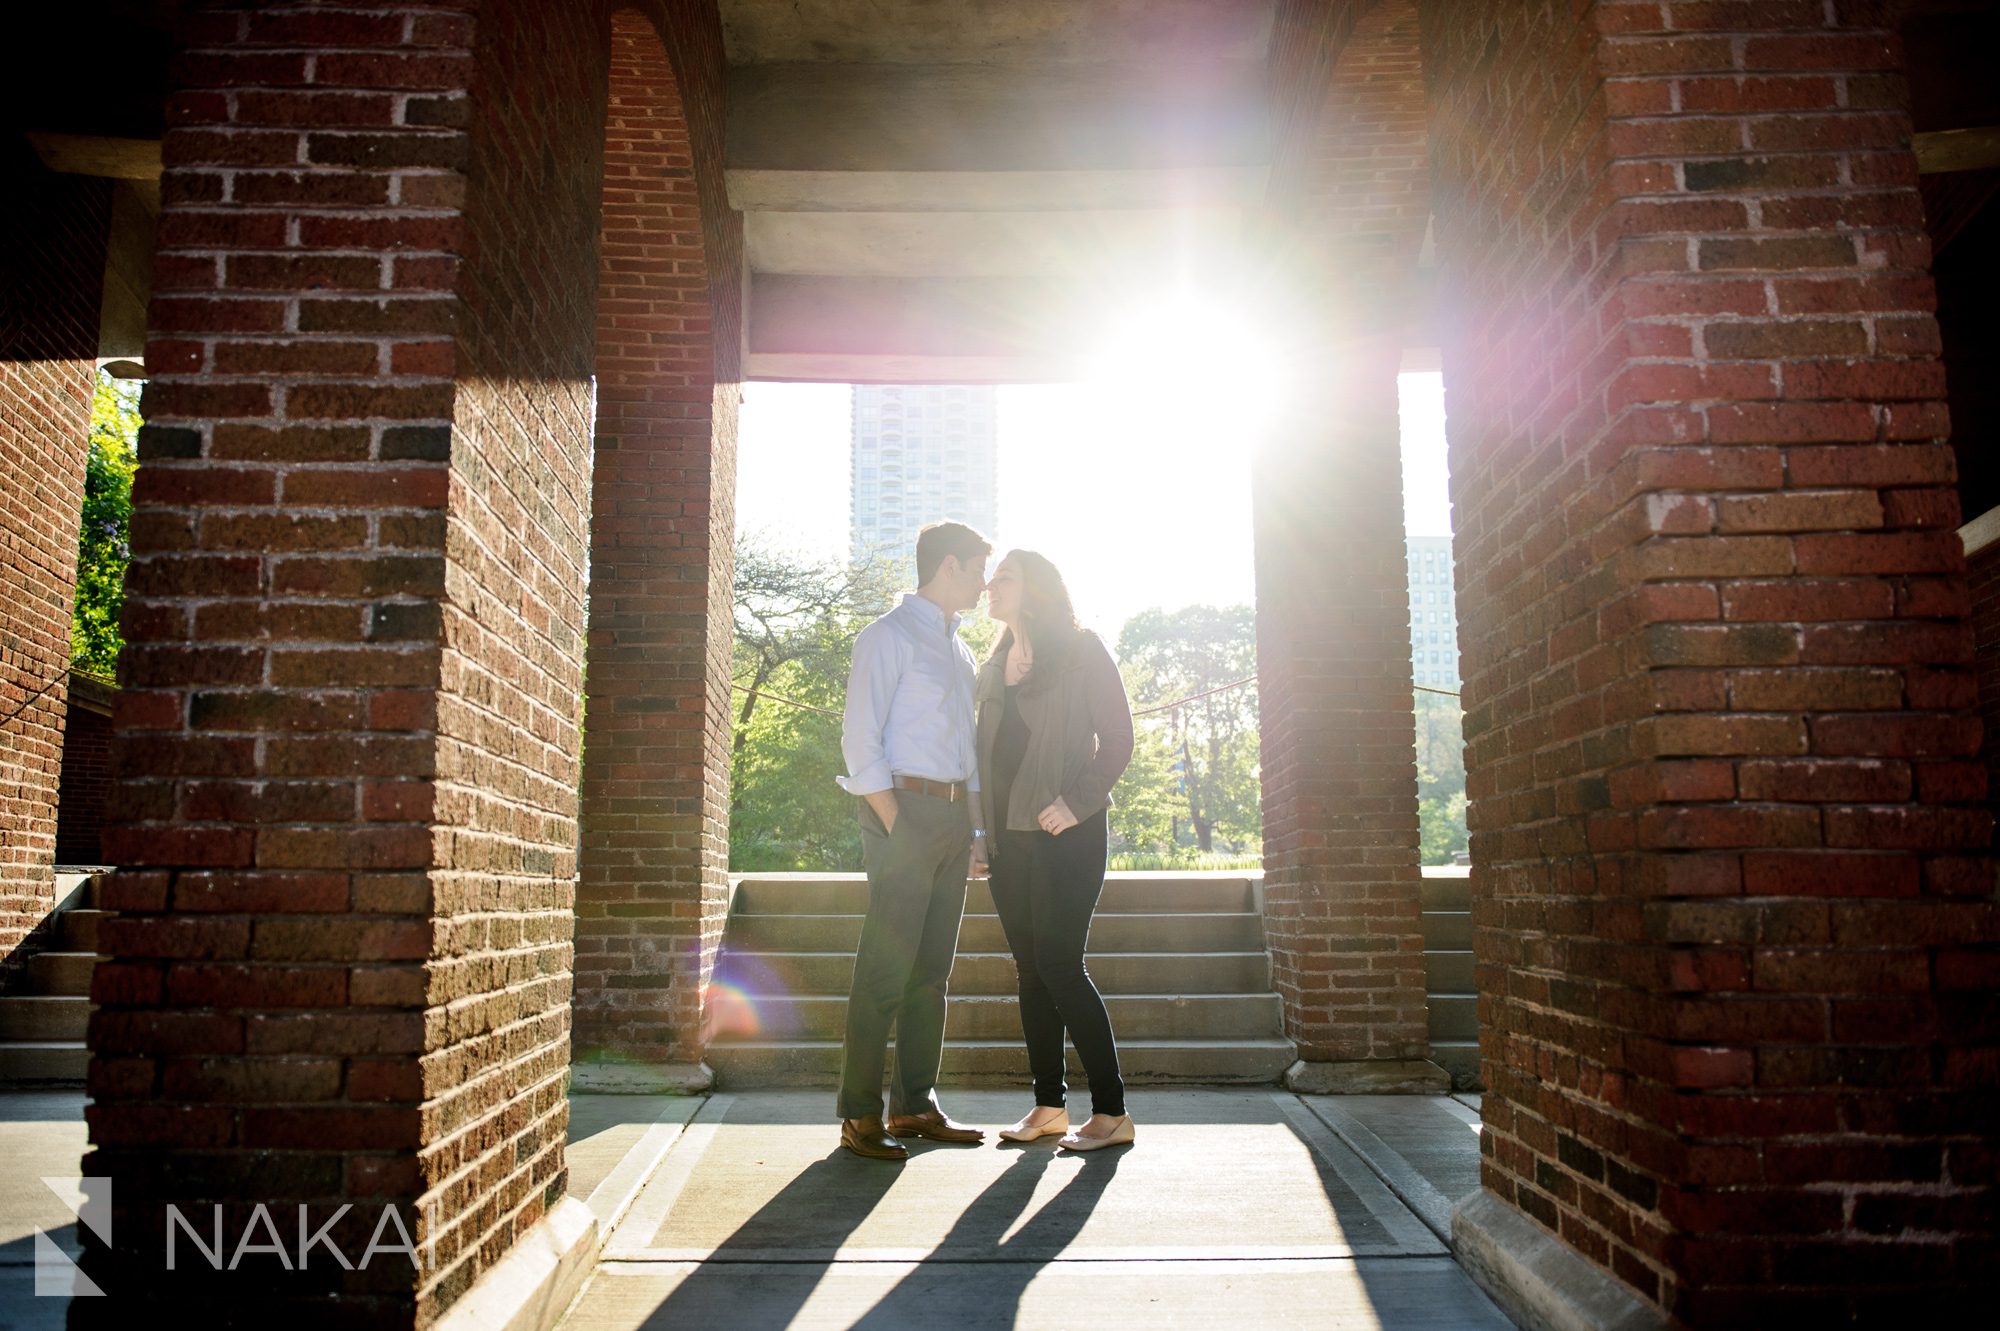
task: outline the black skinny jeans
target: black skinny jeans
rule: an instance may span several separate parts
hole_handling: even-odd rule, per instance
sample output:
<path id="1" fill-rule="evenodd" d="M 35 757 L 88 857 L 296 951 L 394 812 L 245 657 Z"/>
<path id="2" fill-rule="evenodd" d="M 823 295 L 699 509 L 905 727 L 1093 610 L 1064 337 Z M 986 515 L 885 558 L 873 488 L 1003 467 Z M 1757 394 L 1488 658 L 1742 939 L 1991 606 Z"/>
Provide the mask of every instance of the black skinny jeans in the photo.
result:
<path id="1" fill-rule="evenodd" d="M 1089 927 L 1103 885 L 1107 856 L 1107 814 L 1101 812 L 1056 836 L 1040 831 L 1000 830 L 991 866 L 990 890 L 1018 969 L 1020 1014 L 1038 1106 L 1063 1107 L 1066 1102 L 1065 1027 L 1076 1048 L 1089 1082 L 1094 1113 L 1118 1116 L 1125 1114 L 1124 1088 L 1108 1012 L 1083 960 Z"/>

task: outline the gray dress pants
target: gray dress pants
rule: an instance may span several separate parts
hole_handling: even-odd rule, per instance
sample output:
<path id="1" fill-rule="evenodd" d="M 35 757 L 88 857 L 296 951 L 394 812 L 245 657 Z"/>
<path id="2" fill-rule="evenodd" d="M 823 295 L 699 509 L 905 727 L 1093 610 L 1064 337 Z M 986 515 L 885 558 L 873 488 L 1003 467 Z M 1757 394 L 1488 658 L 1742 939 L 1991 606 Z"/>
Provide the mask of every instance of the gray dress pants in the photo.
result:
<path id="1" fill-rule="evenodd" d="M 847 1011 L 838 1117 L 852 1120 L 882 1113 L 887 1043 L 893 1026 L 897 1039 L 889 1102 L 890 1114 L 921 1114 L 933 1108 L 944 1033 L 948 981 L 955 955 L 966 893 L 971 824 L 968 803 L 905 790 L 897 790 L 898 818 L 890 833 L 864 799 L 858 808 L 870 896 L 855 963 Z"/>

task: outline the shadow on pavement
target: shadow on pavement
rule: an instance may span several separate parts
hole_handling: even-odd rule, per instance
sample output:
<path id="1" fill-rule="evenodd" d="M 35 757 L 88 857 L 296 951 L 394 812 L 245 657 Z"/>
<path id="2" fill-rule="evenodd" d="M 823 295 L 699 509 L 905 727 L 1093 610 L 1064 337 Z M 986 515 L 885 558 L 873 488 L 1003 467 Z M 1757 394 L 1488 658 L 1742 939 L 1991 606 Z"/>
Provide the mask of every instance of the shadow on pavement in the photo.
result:
<path id="1" fill-rule="evenodd" d="M 939 1306 L 934 1270 L 946 1262 L 971 1261 L 983 1263 L 974 1274 L 982 1317 L 1010 1321 L 1028 1285 L 1080 1232 L 1117 1171 L 1122 1149 L 1114 1148 L 1081 1156 L 1083 1166 L 1056 1196 L 1046 1201 L 1018 1231 L 1008 1233 L 1028 1208 L 1055 1152 L 1053 1145 L 1038 1144 L 1021 1150 L 1007 1170 L 970 1203 L 938 1245 L 947 1258 L 933 1258 L 917 1266 L 853 1325 L 871 1331 L 900 1331 L 937 1326 L 950 1310 Z"/>

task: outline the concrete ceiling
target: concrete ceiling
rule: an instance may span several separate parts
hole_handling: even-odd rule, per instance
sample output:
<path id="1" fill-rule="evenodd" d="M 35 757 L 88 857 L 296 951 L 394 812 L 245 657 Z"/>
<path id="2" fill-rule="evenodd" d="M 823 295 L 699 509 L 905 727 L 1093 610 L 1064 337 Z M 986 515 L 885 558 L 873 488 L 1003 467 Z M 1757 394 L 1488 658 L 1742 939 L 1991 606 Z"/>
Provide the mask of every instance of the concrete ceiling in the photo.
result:
<path id="1" fill-rule="evenodd" d="M 1061 378 L 1076 373 L 1087 337 L 1078 329 L 1108 300 L 1137 299 L 1178 271 L 1231 263 L 1247 209 L 1262 199 L 1273 148 L 1268 59 L 1275 0 L 721 0 L 730 69 L 727 177 L 731 204 L 745 212 L 750 278 L 746 369 L 753 378 L 980 381 Z"/>

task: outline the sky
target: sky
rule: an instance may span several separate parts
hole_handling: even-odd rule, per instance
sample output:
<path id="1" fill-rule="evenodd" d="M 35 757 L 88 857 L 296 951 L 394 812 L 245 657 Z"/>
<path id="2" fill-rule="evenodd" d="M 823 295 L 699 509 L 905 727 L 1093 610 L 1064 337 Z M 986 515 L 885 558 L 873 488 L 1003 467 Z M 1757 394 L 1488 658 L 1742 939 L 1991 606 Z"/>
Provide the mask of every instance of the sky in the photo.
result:
<path id="1" fill-rule="evenodd" d="M 1239 386 L 1196 375 L 1172 382 L 1111 377 L 1097 382 L 1002 386 L 998 400 L 999 531 L 992 534 L 998 551 L 1019 547 L 1041 550 L 1062 569 L 1083 622 L 1112 638 L 1130 615 L 1154 606 L 1250 603 L 1254 596 L 1248 463 Z M 848 553 L 850 389 L 845 385 L 754 382 L 745 385 L 739 436 L 738 527 L 743 536 L 810 558 L 840 562 Z M 1415 535 L 1449 536 L 1441 376 L 1417 372 L 1400 378 L 1406 530 Z"/>

